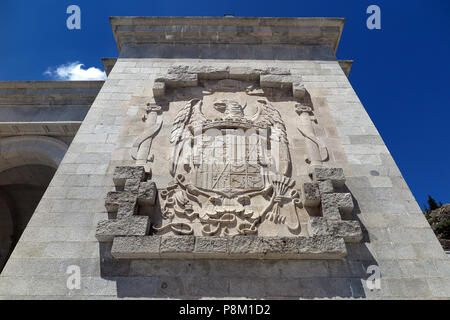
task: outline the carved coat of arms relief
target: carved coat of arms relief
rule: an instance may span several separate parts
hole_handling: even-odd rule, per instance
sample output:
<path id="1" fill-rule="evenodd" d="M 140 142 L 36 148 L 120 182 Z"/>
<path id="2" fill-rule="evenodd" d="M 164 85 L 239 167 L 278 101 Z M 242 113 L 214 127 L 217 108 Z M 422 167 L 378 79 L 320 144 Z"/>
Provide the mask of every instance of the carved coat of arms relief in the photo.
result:
<path id="1" fill-rule="evenodd" d="M 353 207 L 352 195 L 343 191 L 345 180 L 343 170 L 329 165 L 328 148 L 316 134 L 318 123 L 313 106 L 299 77 L 277 68 L 257 69 L 247 68 L 174 66 L 163 76 L 156 78 L 153 88 L 153 102 L 149 103 L 142 118 L 142 131 L 131 147 L 131 157 L 135 162 L 134 166 L 116 166 L 113 180 L 117 191 L 107 193 L 105 205 L 110 217 L 98 223 L 96 237 L 101 242 L 113 242 L 111 253 L 117 259 L 142 258 L 214 257 L 221 258 L 342 258 L 346 253 L 345 242 L 359 242 L 363 236 L 358 221 L 341 218 L 352 213 Z M 161 185 L 158 179 L 152 181 L 152 172 L 169 180 L 168 185 Z M 151 148 L 157 142 L 157 152 Z"/>
<path id="2" fill-rule="evenodd" d="M 242 100 L 243 94 L 230 93 L 206 104 L 201 100 L 196 98 L 189 101 L 181 109 L 174 119 L 170 141 L 173 151 L 170 167 L 170 174 L 174 177 L 173 184 L 160 192 L 160 197 L 162 221 L 160 225 L 152 228 L 159 233 L 165 233 L 224 236 L 262 234 L 269 236 L 290 235 L 310 236 L 310 229 L 308 215 L 301 204 L 299 192 L 296 188 L 294 180 L 289 177 L 291 170 L 291 160 L 285 124 L 279 111 L 265 98 L 259 97 L 251 107 L 247 100 L 243 103 L 232 97 L 238 96 Z M 253 109 L 253 114 L 246 115 L 246 109 Z M 205 117 L 204 110 L 214 116 Z"/>

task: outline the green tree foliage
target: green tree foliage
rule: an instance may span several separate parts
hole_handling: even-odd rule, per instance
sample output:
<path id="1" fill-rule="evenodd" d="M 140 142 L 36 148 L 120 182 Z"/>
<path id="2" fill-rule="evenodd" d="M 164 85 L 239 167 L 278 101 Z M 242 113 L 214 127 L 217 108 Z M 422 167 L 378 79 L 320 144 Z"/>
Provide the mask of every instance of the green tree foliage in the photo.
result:
<path id="1" fill-rule="evenodd" d="M 432 198 L 429 194 L 428 197 L 428 201 L 427 199 L 429 210 L 431 211 L 436 209 L 440 207 L 437 203 L 434 198 Z"/>
<path id="2" fill-rule="evenodd" d="M 450 239 L 450 220 L 444 220 L 436 225 L 435 230 L 437 234 L 442 236 L 442 238 L 446 239 Z"/>
<path id="3" fill-rule="evenodd" d="M 431 211 L 441 207 L 443 205 L 442 202 L 439 202 L 439 206 L 437 203 L 434 198 L 429 195 L 428 196 L 427 204 L 424 204 L 423 207 L 423 212 L 428 220 L 430 218 L 429 215 Z"/>

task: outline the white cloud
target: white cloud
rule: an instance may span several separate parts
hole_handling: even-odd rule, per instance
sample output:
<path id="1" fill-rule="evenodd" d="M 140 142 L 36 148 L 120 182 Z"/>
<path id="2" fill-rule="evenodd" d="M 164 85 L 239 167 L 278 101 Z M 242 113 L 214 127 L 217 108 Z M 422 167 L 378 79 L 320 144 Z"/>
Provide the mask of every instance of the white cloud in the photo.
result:
<path id="1" fill-rule="evenodd" d="M 59 80 L 106 80 L 106 73 L 95 67 L 91 67 L 87 69 L 83 69 L 84 65 L 78 62 L 72 62 L 65 64 L 59 66 L 55 68 L 48 68 L 43 74 L 49 76 L 54 79 Z"/>

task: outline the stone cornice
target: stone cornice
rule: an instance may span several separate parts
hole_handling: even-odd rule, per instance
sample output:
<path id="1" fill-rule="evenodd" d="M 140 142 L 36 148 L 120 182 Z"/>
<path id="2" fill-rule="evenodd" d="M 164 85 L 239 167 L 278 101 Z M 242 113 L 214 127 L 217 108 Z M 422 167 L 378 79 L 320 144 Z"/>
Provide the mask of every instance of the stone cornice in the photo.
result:
<path id="1" fill-rule="evenodd" d="M 119 53 L 124 45 L 134 46 L 139 45 L 164 44 L 182 44 L 209 45 L 213 44 L 220 45 L 272 45 L 315 46 L 322 46 L 331 47 L 336 53 L 345 20 L 344 18 L 273 18 L 235 17 L 109 17 Z"/>
<path id="2" fill-rule="evenodd" d="M 22 88 L 27 89 L 34 89 L 57 88 L 63 89 L 66 88 L 74 89 L 81 88 L 96 88 L 100 89 L 105 81 L 101 80 L 97 81 L 91 80 L 84 81 L 0 81 L 0 89 L 18 89 Z"/>
<path id="3" fill-rule="evenodd" d="M 354 61 L 352 60 L 338 60 L 338 62 L 346 76 L 348 77 L 352 67 Z"/>
<path id="4" fill-rule="evenodd" d="M 0 122 L 0 137 L 23 135 L 34 135 L 57 136 L 69 136 L 73 137 L 76 133 L 81 125 L 82 121 L 54 121 L 52 122 L 48 121 L 46 122 Z"/>
<path id="5" fill-rule="evenodd" d="M 256 81 L 262 88 L 289 88 L 295 98 L 302 98 L 306 92 L 300 76 L 295 76 L 291 75 L 289 70 L 277 68 L 255 69 L 244 67 L 232 68 L 234 67 L 226 67 L 218 68 L 211 66 L 192 67 L 180 65 L 176 65 L 169 68 L 168 73 L 164 75 L 158 76 L 155 80 L 153 88 L 153 93 L 154 97 L 162 97 L 165 95 L 166 87 L 194 87 L 198 85 L 198 80 L 213 80 L 228 79 L 235 80 Z"/>
<path id="6" fill-rule="evenodd" d="M 109 57 L 110 58 L 102 58 L 102 61 L 105 72 L 107 76 L 108 76 L 115 64 L 117 60 L 117 58 L 113 58 Z"/>
<path id="7" fill-rule="evenodd" d="M 0 137 L 22 135 L 68 136 L 74 136 L 81 124 L 85 116 L 100 90 L 104 81 L 10 81 L 6 82 L 0 82 Z"/>
<path id="8" fill-rule="evenodd" d="M 89 107 L 95 99 L 98 93 L 103 85 L 104 81 L 0 81 L 0 107 L 43 107 L 47 106 L 56 107 L 84 106 Z"/>

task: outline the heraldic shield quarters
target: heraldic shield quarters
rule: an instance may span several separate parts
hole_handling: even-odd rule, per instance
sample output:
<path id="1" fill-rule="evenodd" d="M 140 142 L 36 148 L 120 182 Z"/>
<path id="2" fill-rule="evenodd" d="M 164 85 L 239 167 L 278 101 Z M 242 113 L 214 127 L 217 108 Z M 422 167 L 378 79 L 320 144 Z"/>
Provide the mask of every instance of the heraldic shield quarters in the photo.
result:
<path id="1" fill-rule="evenodd" d="M 289 71 L 276 68 L 262 69 L 178 65 L 170 67 L 166 73 L 157 78 L 147 98 L 146 108 L 137 124 L 140 134 L 130 149 L 130 158 L 135 165 L 115 167 L 113 180 L 116 190 L 107 193 L 105 204 L 110 219 L 98 222 L 96 237 L 101 242 L 112 242 L 111 254 L 115 259 L 202 258 L 233 259 L 343 259 L 347 254 L 345 242 L 361 242 L 362 234 L 359 222 L 353 219 L 352 213 L 354 206 L 351 194 L 346 191 L 343 169 L 334 166 L 329 157 L 327 146 L 316 133 L 322 127 L 307 89 L 303 86 L 301 77 L 291 75 Z M 161 177 L 166 177 L 166 185 L 160 185 Z"/>

